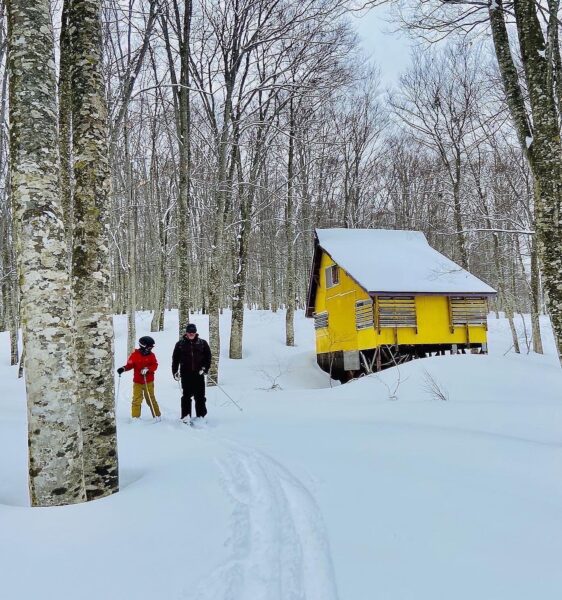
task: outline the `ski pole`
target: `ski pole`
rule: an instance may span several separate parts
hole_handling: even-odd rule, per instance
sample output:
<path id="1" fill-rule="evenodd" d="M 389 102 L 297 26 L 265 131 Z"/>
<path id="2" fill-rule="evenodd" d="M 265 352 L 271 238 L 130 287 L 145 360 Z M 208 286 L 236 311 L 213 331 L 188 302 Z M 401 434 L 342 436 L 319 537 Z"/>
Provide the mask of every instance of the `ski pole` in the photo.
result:
<path id="1" fill-rule="evenodd" d="M 115 411 L 117 410 L 117 406 L 120 396 L 120 388 L 121 378 L 121 374 L 119 374 L 118 380 L 117 393 L 115 401 Z"/>
<path id="2" fill-rule="evenodd" d="M 144 382 L 148 401 L 147 402 L 151 411 L 153 419 L 154 418 L 156 418 L 156 414 L 155 413 L 151 396 L 149 390 L 146 378 L 146 374 L 143 374 Z"/>
<path id="3" fill-rule="evenodd" d="M 236 405 L 236 406 L 240 411 L 244 411 L 243 410 L 239 405 L 213 378 L 208 374 L 207 375 L 207 376 L 213 384 L 217 386 L 227 397 L 232 403 Z"/>

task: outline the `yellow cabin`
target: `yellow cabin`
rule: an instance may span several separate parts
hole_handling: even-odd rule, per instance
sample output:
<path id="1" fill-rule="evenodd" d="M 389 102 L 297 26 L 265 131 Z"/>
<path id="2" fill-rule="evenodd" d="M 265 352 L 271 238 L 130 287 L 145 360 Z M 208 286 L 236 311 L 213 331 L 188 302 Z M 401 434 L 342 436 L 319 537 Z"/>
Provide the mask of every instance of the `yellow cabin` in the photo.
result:
<path id="1" fill-rule="evenodd" d="M 488 299 L 496 294 L 494 289 L 431 247 L 422 233 L 414 231 L 361 229 L 317 229 L 314 254 L 309 286 L 306 315 L 314 318 L 318 364 L 334 378 L 345 381 L 361 373 L 375 371 L 404 361 L 429 355 L 470 351 L 480 353 L 487 353 L 487 325 Z"/>

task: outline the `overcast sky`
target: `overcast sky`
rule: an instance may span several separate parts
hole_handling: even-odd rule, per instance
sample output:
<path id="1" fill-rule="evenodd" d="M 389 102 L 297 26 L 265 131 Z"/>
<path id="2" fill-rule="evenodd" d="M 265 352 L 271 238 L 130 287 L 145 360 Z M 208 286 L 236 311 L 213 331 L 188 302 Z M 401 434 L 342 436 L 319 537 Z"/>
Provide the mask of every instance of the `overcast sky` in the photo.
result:
<path id="1" fill-rule="evenodd" d="M 409 62 L 411 43 L 407 37 L 396 31 L 397 25 L 389 22 L 388 7 L 382 6 L 371 10 L 363 16 L 352 18 L 357 30 L 366 53 L 374 60 L 381 70 L 382 82 L 384 86 L 391 86 L 396 83 L 399 75 L 407 66 Z"/>

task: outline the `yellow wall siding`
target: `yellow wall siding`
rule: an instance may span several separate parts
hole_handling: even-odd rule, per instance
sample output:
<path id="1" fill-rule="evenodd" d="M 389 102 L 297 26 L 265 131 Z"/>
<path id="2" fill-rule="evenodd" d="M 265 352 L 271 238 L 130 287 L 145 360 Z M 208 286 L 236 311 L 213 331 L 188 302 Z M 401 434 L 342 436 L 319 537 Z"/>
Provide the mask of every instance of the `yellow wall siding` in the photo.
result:
<path id="1" fill-rule="evenodd" d="M 485 326 L 470 326 L 468 333 L 466 327 L 457 327 L 451 332 L 448 297 L 443 296 L 415 296 L 417 323 L 417 331 L 413 328 L 383 328 L 379 334 L 376 326 L 368 329 L 356 330 L 355 317 L 355 302 L 370 297 L 343 269 L 339 268 L 339 284 L 326 289 L 326 268 L 335 262 L 323 251 L 320 265 L 319 280 L 315 301 L 315 312 L 328 312 L 328 328 L 316 329 L 316 339 L 317 353 L 331 352 L 341 350 L 361 350 L 388 344 L 424 344 L 485 343 L 487 338 Z"/>
<path id="2" fill-rule="evenodd" d="M 451 323 L 449 311 L 449 299 L 444 296 L 415 296 L 418 327 L 418 336 L 409 337 L 413 341 L 405 341 L 404 343 L 436 344 L 441 343 L 479 343 L 486 342 L 486 330 L 484 326 L 470 326 L 467 337 L 467 327 L 455 327 L 454 332 L 451 332 Z"/>
<path id="3" fill-rule="evenodd" d="M 355 326 L 355 301 L 361 298 L 368 299 L 368 295 L 341 269 L 339 269 L 339 284 L 326 289 L 326 268 L 334 263 L 327 254 L 323 252 L 320 267 L 320 280 L 316 296 L 315 308 L 316 312 L 328 311 L 329 327 L 316 330 L 317 336 L 317 353 L 341 350 L 357 350 L 357 332 Z"/>

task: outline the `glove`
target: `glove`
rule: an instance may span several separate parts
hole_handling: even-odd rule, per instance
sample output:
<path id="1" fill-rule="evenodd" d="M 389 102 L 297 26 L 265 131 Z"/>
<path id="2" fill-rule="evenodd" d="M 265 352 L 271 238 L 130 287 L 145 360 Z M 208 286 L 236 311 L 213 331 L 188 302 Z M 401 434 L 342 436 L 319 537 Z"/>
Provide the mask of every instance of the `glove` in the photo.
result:
<path id="1" fill-rule="evenodd" d="M 121 367 L 117 369 L 117 374 L 118 372 L 119 376 L 125 371 L 125 368 L 123 367 Z"/>
<path id="2" fill-rule="evenodd" d="M 145 375 L 149 372 L 149 369 L 147 367 L 143 367 L 145 368 L 141 369 L 140 374 L 144 376 Z"/>
<path id="3" fill-rule="evenodd" d="M 179 372 L 175 372 L 177 373 L 173 373 L 173 378 L 177 381 L 181 380 L 180 379 L 180 375 Z"/>
<path id="4" fill-rule="evenodd" d="M 208 369 L 202 368 L 199 372 L 200 375 L 207 375 L 208 373 Z"/>

